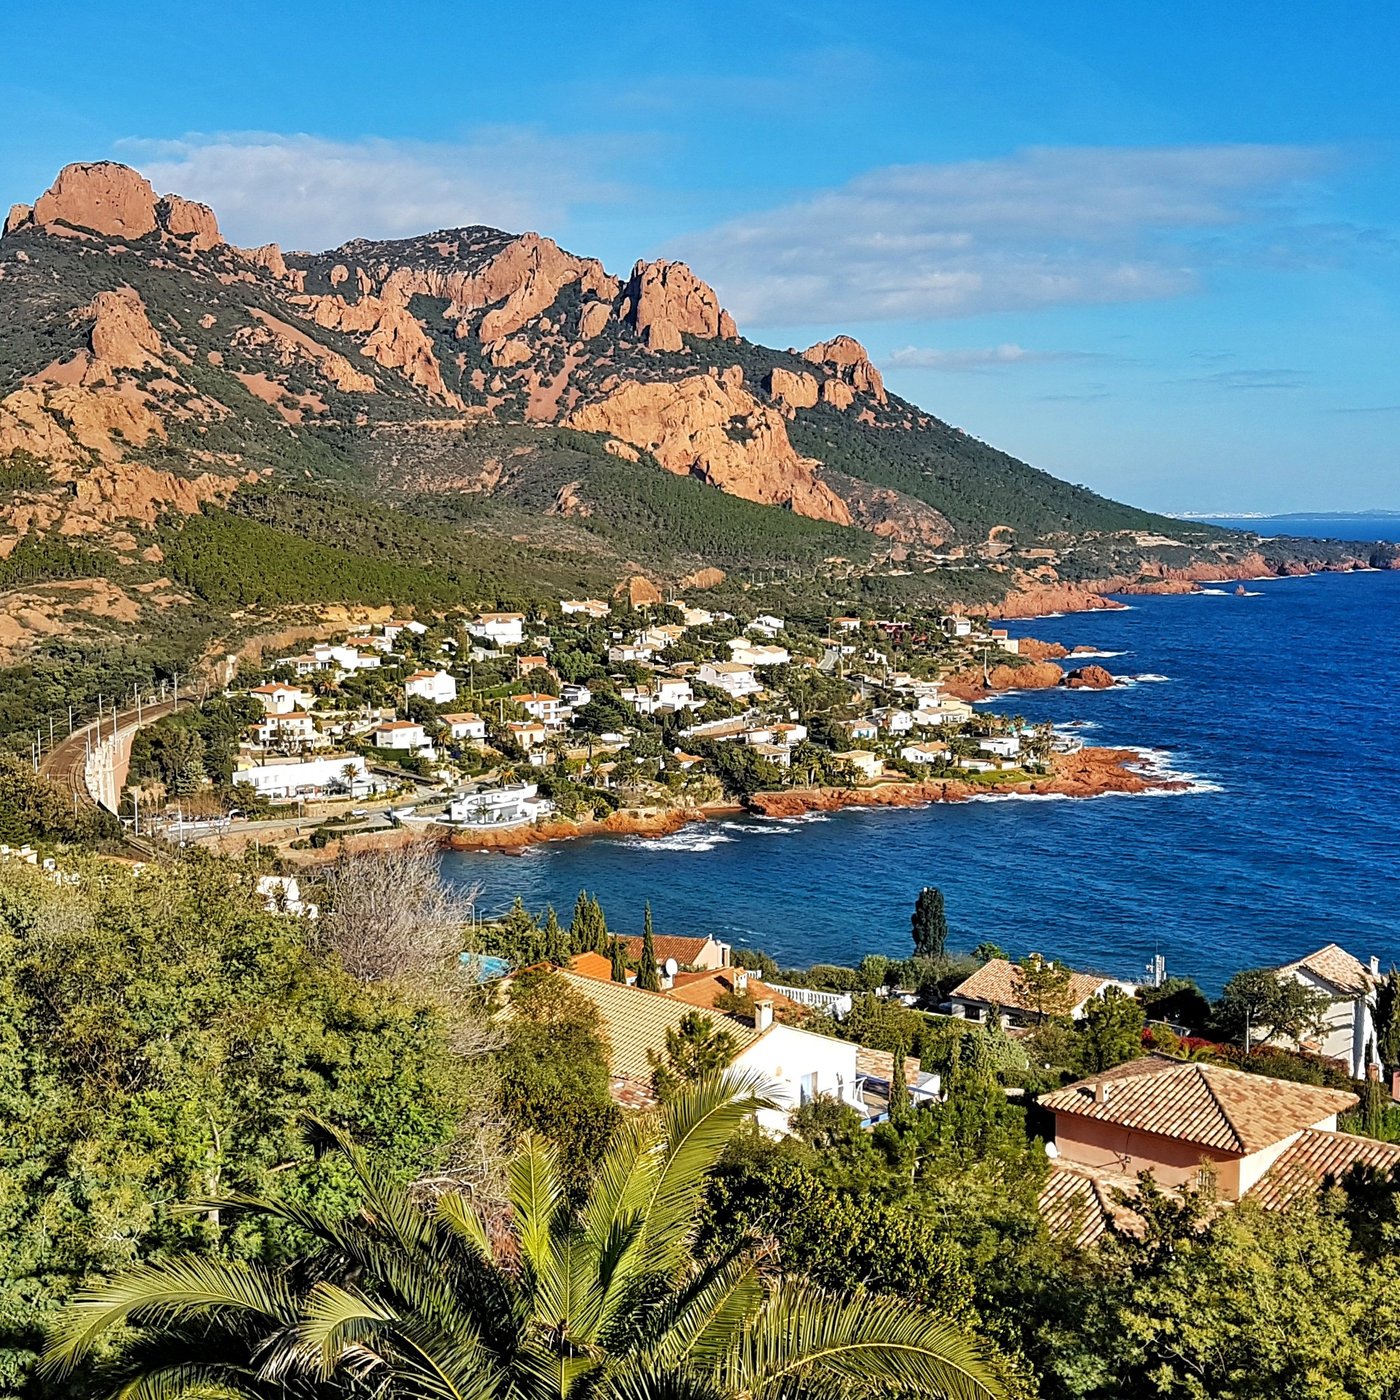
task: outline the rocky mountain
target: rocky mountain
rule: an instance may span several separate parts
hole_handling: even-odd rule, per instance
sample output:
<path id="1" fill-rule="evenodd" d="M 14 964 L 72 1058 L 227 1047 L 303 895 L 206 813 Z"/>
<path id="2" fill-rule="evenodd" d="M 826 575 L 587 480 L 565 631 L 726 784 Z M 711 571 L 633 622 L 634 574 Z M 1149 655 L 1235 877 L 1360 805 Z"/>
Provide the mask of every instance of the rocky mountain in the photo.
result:
<path id="1" fill-rule="evenodd" d="M 387 503 L 459 537 L 435 557 L 462 563 L 461 539 L 526 542 L 578 561 L 577 574 L 644 569 L 659 579 L 785 565 L 836 578 L 915 578 L 926 592 L 997 594 L 1232 561 L 1238 538 L 1119 505 L 999 453 L 888 391 L 861 344 L 845 335 L 798 350 L 774 350 L 746 341 L 712 288 L 681 262 L 640 261 L 623 277 L 540 236 L 470 226 L 397 241 L 357 240 L 315 255 L 229 245 L 208 206 L 157 192 L 133 169 L 107 162 L 69 165 L 35 202 L 10 209 L 0 247 L 0 560 L 31 559 L 25 582 L 44 569 L 36 541 L 82 541 L 126 559 L 157 562 L 174 548 L 181 518 L 236 519 L 340 549 L 390 548 L 366 523 Z"/>

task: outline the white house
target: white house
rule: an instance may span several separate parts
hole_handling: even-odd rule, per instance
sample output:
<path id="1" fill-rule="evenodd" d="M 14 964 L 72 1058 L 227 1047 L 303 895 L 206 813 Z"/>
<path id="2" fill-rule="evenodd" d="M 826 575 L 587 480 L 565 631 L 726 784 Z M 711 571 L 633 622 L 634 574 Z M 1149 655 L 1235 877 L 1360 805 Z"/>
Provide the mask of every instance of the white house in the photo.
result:
<path id="1" fill-rule="evenodd" d="M 859 632 L 861 625 L 860 618 L 852 616 L 841 616 L 831 619 L 831 630 L 835 633 L 850 633 Z"/>
<path id="2" fill-rule="evenodd" d="M 773 638 L 785 630 L 785 620 L 779 617 L 767 614 L 761 614 L 752 620 L 746 627 L 746 631 Z"/>
<path id="3" fill-rule="evenodd" d="M 959 615 L 945 615 L 940 620 L 940 626 L 945 635 L 951 638 L 966 637 L 972 633 L 972 623 L 969 618 Z"/>
<path id="4" fill-rule="evenodd" d="M 684 623 L 686 627 L 706 626 L 714 622 L 714 614 L 706 609 L 679 602 L 678 606 Z"/>
<path id="5" fill-rule="evenodd" d="M 1026 984 L 1020 966 L 1001 957 L 990 960 L 955 988 L 949 998 L 952 1016 L 984 1022 L 995 1009 L 1006 1028 L 1038 1016 L 1040 1010 Z M 1068 971 L 1068 980 L 1061 1005 L 1044 1008 L 1048 1012 L 1080 1018 L 1090 1000 L 1101 996 L 1111 987 L 1129 996 L 1136 996 L 1137 984 L 1101 975 Z"/>
<path id="6" fill-rule="evenodd" d="M 1021 739 L 1019 733 L 986 737 L 979 740 L 979 748 L 984 752 L 1002 758 L 1010 759 L 1018 757 L 1021 751 Z"/>
<path id="7" fill-rule="evenodd" d="M 288 715 L 294 711 L 304 711 L 311 702 L 310 693 L 298 687 L 277 683 L 269 683 L 254 688 L 249 692 L 263 707 L 267 714 Z"/>
<path id="8" fill-rule="evenodd" d="M 566 683 L 560 686 L 560 699 L 566 705 L 574 709 L 579 709 L 589 704 L 592 698 L 591 691 L 586 685 Z"/>
<path id="9" fill-rule="evenodd" d="M 507 723 L 506 729 L 518 744 L 528 751 L 545 744 L 548 738 L 548 730 L 543 722 L 533 719 L 529 721 L 512 721 Z"/>
<path id="10" fill-rule="evenodd" d="M 524 614 L 509 612 L 483 612 L 465 625 L 468 634 L 483 640 L 488 640 L 498 647 L 519 646 L 523 641 Z"/>
<path id="11" fill-rule="evenodd" d="M 860 778 L 867 781 L 873 781 L 883 774 L 883 761 L 876 755 L 868 751 L 860 750 L 849 750 L 834 753 L 833 758 L 855 769 Z"/>
<path id="12" fill-rule="evenodd" d="M 447 728 L 451 738 L 455 740 L 486 740 L 486 724 L 481 716 L 472 712 L 460 712 L 441 716 L 442 721 Z"/>
<path id="13" fill-rule="evenodd" d="M 965 723 L 973 717 L 974 711 L 969 703 L 953 698 L 945 698 L 932 705 L 926 706 L 922 705 L 913 712 L 916 722 L 922 726 L 938 726 Z"/>
<path id="14" fill-rule="evenodd" d="M 847 736 L 848 741 L 867 740 L 873 740 L 877 738 L 879 733 L 878 723 L 872 718 L 858 718 L 852 720 L 838 721 L 832 726 Z"/>
<path id="15" fill-rule="evenodd" d="M 318 732 L 312 715 L 303 711 L 267 714 L 262 721 L 252 727 L 254 742 L 264 747 L 280 743 L 311 746 L 325 740 Z"/>
<path id="16" fill-rule="evenodd" d="M 547 799 L 539 797 L 537 785 L 521 783 L 459 796 L 450 801 L 447 808 L 447 820 L 452 824 L 475 827 L 503 827 L 527 824 L 553 810 L 553 804 Z"/>
<path id="17" fill-rule="evenodd" d="M 907 762 L 920 765 L 926 765 L 938 762 L 946 758 L 949 752 L 948 744 L 938 741 L 925 741 L 904 745 L 899 751 L 900 757 Z"/>
<path id="18" fill-rule="evenodd" d="M 373 730 L 374 745 L 378 748 L 400 751 L 415 751 L 430 748 L 431 743 L 422 724 L 408 720 L 398 720 L 381 724 Z"/>
<path id="19" fill-rule="evenodd" d="M 582 615 L 596 621 L 607 617 L 610 612 L 610 605 L 605 601 L 593 599 L 570 599 L 560 601 L 561 612 L 566 616 Z"/>
<path id="20" fill-rule="evenodd" d="M 895 707 L 887 707 L 875 710 L 872 716 L 884 732 L 894 735 L 908 734 L 913 730 L 915 721 L 912 713 Z"/>
<path id="21" fill-rule="evenodd" d="M 371 778 L 361 755 L 342 755 L 299 760 L 274 760 L 238 768 L 233 775 L 235 784 L 248 783 L 261 795 L 271 798 L 283 798 L 301 795 L 344 794 L 359 796 L 378 790 L 380 784 Z"/>
<path id="22" fill-rule="evenodd" d="M 791 768 L 792 752 L 787 745 L 769 742 L 752 744 L 752 748 L 757 755 L 781 768 Z"/>
<path id="23" fill-rule="evenodd" d="M 1374 1014 L 1377 990 L 1381 979 L 1378 959 L 1372 958 L 1369 968 L 1337 944 L 1330 944 L 1304 958 L 1276 969 L 1278 976 L 1292 978 L 1312 990 L 1325 994 L 1330 1000 L 1319 1035 L 1306 1047 L 1347 1064 L 1354 1080 L 1364 1078 L 1370 1065 L 1380 1065 Z"/>
<path id="24" fill-rule="evenodd" d="M 560 698 L 543 692 L 531 692 L 510 696 L 510 700 L 525 710 L 527 714 L 547 725 L 554 725 L 560 723 L 560 714 L 561 702 Z"/>
<path id="25" fill-rule="evenodd" d="M 740 698 L 757 693 L 763 688 L 756 677 L 752 666 L 737 662 L 718 662 L 708 661 L 701 664 L 696 676 L 700 683 L 714 686 L 734 698 Z"/>
<path id="26" fill-rule="evenodd" d="M 773 741 L 791 747 L 803 742 L 808 738 L 808 729 L 804 724 L 793 722 L 782 722 L 771 725 Z"/>
<path id="27" fill-rule="evenodd" d="M 407 698 L 420 698 L 434 704 L 449 703 L 456 700 L 458 692 L 456 680 L 445 670 L 416 672 L 406 678 L 404 687 Z"/>
<path id="28" fill-rule="evenodd" d="M 731 660 L 754 666 L 769 666 L 790 664 L 791 654 L 787 648 L 780 646 L 755 643 L 746 638 L 735 638 L 727 642 L 731 652 Z"/>
<path id="29" fill-rule="evenodd" d="M 1014 655 L 1019 653 L 1019 639 L 1010 637 L 1006 629 L 1000 629 L 992 628 L 989 635 L 993 644 L 1001 650 Z"/>
<path id="30" fill-rule="evenodd" d="M 649 661 L 654 655 L 656 648 L 643 642 L 617 643 L 609 647 L 607 658 L 610 664 L 618 664 Z"/>

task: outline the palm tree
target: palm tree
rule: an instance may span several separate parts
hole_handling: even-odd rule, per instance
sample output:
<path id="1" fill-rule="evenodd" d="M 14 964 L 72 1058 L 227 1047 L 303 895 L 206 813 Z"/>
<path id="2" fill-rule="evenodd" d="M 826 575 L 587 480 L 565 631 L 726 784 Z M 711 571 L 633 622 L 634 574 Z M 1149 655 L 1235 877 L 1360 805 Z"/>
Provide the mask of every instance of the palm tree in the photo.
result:
<path id="1" fill-rule="evenodd" d="M 570 1205 L 552 1147 L 528 1139 L 509 1168 L 510 1218 L 493 1225 L 461 1193 L 445 1193 L 429 1211 L 384 1179 L 353 1143 L 335 1138 L 364 1195 L 359 1215 L 340 1221 L 286 1202 L 243 1196 L 221 1199 L 219 1208 L 253 1212 L 294 1226 L 315 1239 L 316 1248 L 287 1270 L 197 1256 L 143 1265 L 76 1299 L 43 1363 L 50 1376 L 65 1377 L 87 1363 L 106 1334 L 125 1324 L 144 1328 L 98 1376 L 107 1393 L 131 1400 L 170 1400 L 215 1392 L 274 1400 L 386 1396 L 418 1400 L 705 1400 L 896 1396 L 984 1400 L 1002 1395 L 996 1369 L 979 1344 L 950 1322 L 899 1299 L 855 1293 L 844 1299 L 786 1278 L 741 1246 L 712 1259 L 696 1260 L 693 1237 L 708 1174 L 738 1127 L 756 1107 L 771 1106 L 758 1079 L 733 1073 L 701 1081 L 656 1114 L 631 1119 L 618 1132 L 581 1206 Z"/>

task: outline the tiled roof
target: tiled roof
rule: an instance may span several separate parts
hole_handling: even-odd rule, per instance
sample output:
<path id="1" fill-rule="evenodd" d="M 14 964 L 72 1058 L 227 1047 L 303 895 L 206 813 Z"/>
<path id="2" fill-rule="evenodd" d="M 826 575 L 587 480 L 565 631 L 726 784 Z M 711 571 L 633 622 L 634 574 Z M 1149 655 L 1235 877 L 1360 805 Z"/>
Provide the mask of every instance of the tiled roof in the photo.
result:
<path id="1" fill-rule="evenodd" d="M 1011 1010 L 1030 1012 L 1037 1008 L 1027 1000 L 1020 966 L 1004 959 L 995 958 L 990 960 L 960 984 L 950 995 L 955 999 L 981 1002 Z M 1068 991 L 1069 1006 L 1076 1007 L 1099 992 L 1111 979 L 1087 973 L 1071 972 Z"/>
<path id="2" fill-rule="evenodd" d="M 1139 1184 L 1132 1178 L 1057 1160 L 1053 1163 L 1037 1201 L 1038 1209 L 1051 1235 L 1065 1239 L 1081 1249 L 1099 1242 L 1111 1223 L 1128 1233 L 1137 1234 L 1142 1230 L 1142 1219 L 1132 1210 L 1115 1199 L 1117 1191 L 1133 1194 Z"/>
<path id="3" fill-rule="evenodd" d="M 1265 1177 L 1250 1190 L 1248 1196 L 1269 1209 L 1280 1209 L 1300 1195 L 1317 1189 L 1325 1183 L 1342 1181 L 1353 1166 L 1362 1165 L 1384 1172 L 1400 1165 L 1400 1145 L 1340 1132 L 1309 1130 L 1304 1132 L 1278 1159 Z"/>
<path id="4" fill-rule="evenodd" d="M 892 1082 L 894 1058 L 891 1052 L 858 1045 L 856 1056 L 857 1074 L 871 1076 L 888 1084 Z M 919 1058 L 907 1055 L 904 1060 L 905 1082 L 911 1087 L 917 1086 L 923 1073 Z"/>
<path id="5" fill-rule="evenodd" d="M 561 971 L 558 975 L 597 1006 L 609 1043 L 610 1074 L 615 1078 L 646 1082 L 650 1080 L 652 1069 L 647 1053 L 649 1049 L 664 1058 L 666 1051 L 666 1032 L 677 1028 L 684 1017 L 694 1013 L 695 1008 L 661 994 Z M 731 1018 L 715 1015 L 714 1022 L 732 1037 L 738 1050 L 742 1051 L 759 1038 L 760 1033 L 751 1026 Z"/>
<path id="6" fill-rule="evenodd" d="M 737 991 L 735 969 L 726 968 L 713 971 L 678 974 L 668 996 L 691 1006 L 712 1009 L 719 996 Z M 787 1010 L 803 1013 L 806 1009 L 757 979 L 749 979 L 747 991 L 757 1000 L 771 1000 L 775 1013 Z"/>
<path id="7" fill-rule="evenodd" d="M 576 955 L 570 959 L 570 970 L 579 975 L 595 980 L 612 981 L 612 964 L 610 958 L 596 952 L 589 951 Z"/>
<path id="8" fill-rule="evenodd" d="M 1371 989 L 1375 982 L 1368 969 L 1356 958 L 1334 942 L 1303 958 L 1279 968 L 1279 972 L 1306 971 L 1348 996 L 1365 996 Z"/>
<path id="9" fill-rule="evenodd" d="M 1217 1065 L 1151 1056 L 1130 1062 L 1042 1096 L 1039 1103 L 1057 1113 L 1065 1113 L 1240 1155 L 1256 1152 L 1357 1104 L 1356 1094 L 1247 1073 Z"/>
<path id="10" fill-rule="evenodd" d="M 656 957 L 660 964 L 673 957 L 682 968 L 693 965 L 711 941 L 708 937 L 699 937 L 656 935 L 653 940 Z M 644 939 L 640 936 L 622 936 L 621 940 L 629 957 L 635 960 L 641 957 Z"/>

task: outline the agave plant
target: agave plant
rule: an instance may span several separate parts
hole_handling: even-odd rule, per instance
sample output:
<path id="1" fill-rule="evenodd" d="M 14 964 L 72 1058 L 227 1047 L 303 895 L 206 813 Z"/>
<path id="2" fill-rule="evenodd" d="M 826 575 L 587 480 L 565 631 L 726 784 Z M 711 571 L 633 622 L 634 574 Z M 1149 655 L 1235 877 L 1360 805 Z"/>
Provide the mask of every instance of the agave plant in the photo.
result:
<path id="1" fill-rule="evenodd" d="M 302 1259 L 280 1271 L 247 1262 L 191 1257 L 144 1265 L 77 1299 L 55 1336 L 44 1366 L 56 1378 L 74 1375 L 115 1328 L 138 1329 L 90 1374 L 92 1388 L 130 1400 L 166 1400 L 217 1393 L 280 1400 L 391 1396 L 414 1400 L 702 1400 L 898 1396 L 982 1400 L 1001 1395 L 996 1366 L 976 1341 L 950 1322 L 903 1300 L 860 1293 L 842 1298 L 780 1275 L 748 1247 L 697 1260 L 694 1236 L 707 1176 L 746 1114 L 768 1102 L 759 1081 L 732 1073 L 700 1081 L 654 1115 L 634 1118 L 619 1130 L 581 1206 L 567 1200 L 553 1149 L 529 1140 L 509 1167 L 509 1223 L 493 1229 L 465 1196 L 449 1192 L 425 1210 L 383 1177 L 352 1142 L 337 1140 L 363 1191 L 361 1210 L 352 1219 L 330 1219 L 279 1201 L 238 1195 L 218 1201 L 220 1209 L 258 1212 L 296 1226 L 317 1243 Z"/>

